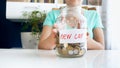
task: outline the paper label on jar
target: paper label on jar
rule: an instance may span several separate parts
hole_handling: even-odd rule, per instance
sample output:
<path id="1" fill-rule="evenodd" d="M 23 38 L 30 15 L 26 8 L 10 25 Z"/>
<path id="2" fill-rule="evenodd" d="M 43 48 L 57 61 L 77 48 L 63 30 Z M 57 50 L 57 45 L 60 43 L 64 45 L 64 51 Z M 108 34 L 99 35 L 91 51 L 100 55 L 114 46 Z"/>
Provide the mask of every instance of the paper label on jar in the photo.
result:
<path id="1" fill-rule="evenodd" d="M 66 30 L 68 29 L 64 30 L 60 30 L 59 33 L 59 43 L 75 43 L 86 42 L 86 41 L 87 33 L 86 35 L 87 31 L 86 29 L 74 29 Z"/>

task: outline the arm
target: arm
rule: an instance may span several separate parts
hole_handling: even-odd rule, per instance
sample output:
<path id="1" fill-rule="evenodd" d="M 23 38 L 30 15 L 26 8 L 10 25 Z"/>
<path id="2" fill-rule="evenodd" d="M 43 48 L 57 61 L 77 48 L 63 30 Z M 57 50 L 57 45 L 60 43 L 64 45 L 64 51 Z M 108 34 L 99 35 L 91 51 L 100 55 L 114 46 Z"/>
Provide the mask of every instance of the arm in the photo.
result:
<path id="1" fill-rule="evenodd" d="M 96 27 L 98 28 L 93 29 L 94 38 L 93 39 L 88 36 L 87 43 L 88 50 L 104 50 L 105 49 L 104 40 L 104 36 L 102 28 Z"/>
<path id="2" fill-rule="evenodd" d="M 44 26 L 42 32 L 42 34 L 41 34 L 39 43 L 38 48 L 41 49 L 51 50 L 52 49 L 56 46 L 55 44 L 56 40 L 55 36 L 55 32 L 54 32 L 52 27 L 48 26 Z"/>

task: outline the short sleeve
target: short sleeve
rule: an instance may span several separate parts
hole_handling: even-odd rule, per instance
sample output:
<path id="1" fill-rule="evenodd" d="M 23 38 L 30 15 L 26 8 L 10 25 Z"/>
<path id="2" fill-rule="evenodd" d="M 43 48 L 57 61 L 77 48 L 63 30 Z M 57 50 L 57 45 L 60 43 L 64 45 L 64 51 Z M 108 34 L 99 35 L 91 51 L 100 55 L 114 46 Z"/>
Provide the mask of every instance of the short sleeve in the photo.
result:
<path id="1" fill-rule="evenodd" d="M 53 20 L 54 22 L 53 18 L 52 11 L 48 13 L 46 18 L 43 24 L 44 25 L 53 26 Z"/>
<path id="2" fill-rule="evenodd" d="M 85 13 L 84 14 L 87 20 L 88 31 L 89 33 L 91 38 L 93 38 L 94 34 L 93 36 L 93 29 L 98 28 L 96 27 L 104 28 L 102 22 L 101 18 L 99 14 L 96 10 L 85 10 Z"/>
<path id="3" fill-rule="evenodd" d="M 94 24 L 95 22 L 94 28 L 101 27 L 99 28 L 104 28 L 102 22 L 100 15 L 99 16 L 98 12 L 95 12 L 95 18 L 94 16 L 95 19 Z"/>
<path id="4" fill-rule="evenodd" d="M 47 16 L 43 24 L 44 27 L 44 25 L 53 26 L 56 20 L 56 19 L 58 16 L 60 12 L 59 10 L 53 10 L 49 12 L 48 12 Z"/>

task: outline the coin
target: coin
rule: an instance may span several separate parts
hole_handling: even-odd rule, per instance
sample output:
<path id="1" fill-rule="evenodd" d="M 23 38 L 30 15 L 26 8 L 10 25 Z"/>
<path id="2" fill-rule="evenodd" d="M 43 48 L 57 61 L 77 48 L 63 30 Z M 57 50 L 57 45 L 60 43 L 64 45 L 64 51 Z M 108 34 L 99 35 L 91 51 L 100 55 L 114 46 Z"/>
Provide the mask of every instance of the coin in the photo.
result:
<path id="1" fill-rule="evenodd" d="M 71 55 L 73 55 L 73 53 L 74 55 L 73 50 L 68 50 L 68 54 Z"/>
<path id="2" fill-rule="evenodd" d="M 84 55 L 86 51 L 85 48 L 81 48 L 79 55 L 80 53 L 80 55 Z"/>
<path id="3" fill-rule="evenodd" d="M 73 50 L 74 54 L 79 54 L 79 50 L 77 49 L 75 49 Z"/>

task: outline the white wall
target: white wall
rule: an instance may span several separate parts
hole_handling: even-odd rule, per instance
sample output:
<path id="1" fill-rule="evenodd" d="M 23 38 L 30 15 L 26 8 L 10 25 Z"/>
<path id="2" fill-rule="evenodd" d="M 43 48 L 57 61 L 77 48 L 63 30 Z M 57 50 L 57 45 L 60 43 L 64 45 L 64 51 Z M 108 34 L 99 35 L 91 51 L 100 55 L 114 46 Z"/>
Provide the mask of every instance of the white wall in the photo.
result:
<path id="1" fill-rule="evenodd" d="M 115 50 L 119 49 L 120 51 L 120 8 L 117 6 L 120 6 L 120 1 L 118 0 L 107 0 L 107 19 L 106 20 L 109 27 L 107 27 L 109 31 L 109 35 L 110 39 L 108 40 L 111 40 L 110 44 L 112 45 L 107 45 L 111 47 L 111 49 Z"/>
<path id="2" fill-rule="evenodd" d="M 65 4 L 58 4 L 54 3 L 56 4 L 48 3 L 35 3 L 21 2 L 7 2 L 6 11 L 6 18 L 14 21 L 20 21 L 17 19 L 24 19 L 22 15 L 24 11 L 28 11 L 37 10 L 46 10 L 47 12 L 51 10 L 53 9 L 51 8 L 59 8 L 61 6 L 65 6 Z M 91 7 L 96 7 L 98 14 L 99 12 L 101 16 L 101 7 L 99 6 L 88 6 Z M 87 5 L 82 5 L 85 6 Z"/>
<path id="3" fill-rule="evenodd" d="M 57 8 L 61 6 L 65 6 L 65 4 L 59 4 L 45 3 L 35 3 L 21 2 L 7 2 L 6 11 L 6 18 L 11 20 L 14 19 L 12 20 L 17 19 L 24 19 L 22 15 L 24 11 L 29 11 L 38 10 L 42 11 L 40 10 L 46 10 L 47 13 L 49 11 L 53 9 L 51 8 Z"/>
<path id="4" fill-rule="evenodd" d="M 110 37 L 111 39 L 110 35 L 111 37 L 110 33 L 110 29 L 109 31 L 110 26 L 109 22 L 107 20 L 107 9 L 108 11 L 107 6 L 107 2 L 108 4 L 107 0 L 103 0 L 102 3 L 102 13 L 101 14 L 102 18 L 102 22 L 104 26 L 104 31 L 105 43 L 105 48 L 107 49 L 111 49 L 110 45 L 111 47 L 111 42 Z"/>

